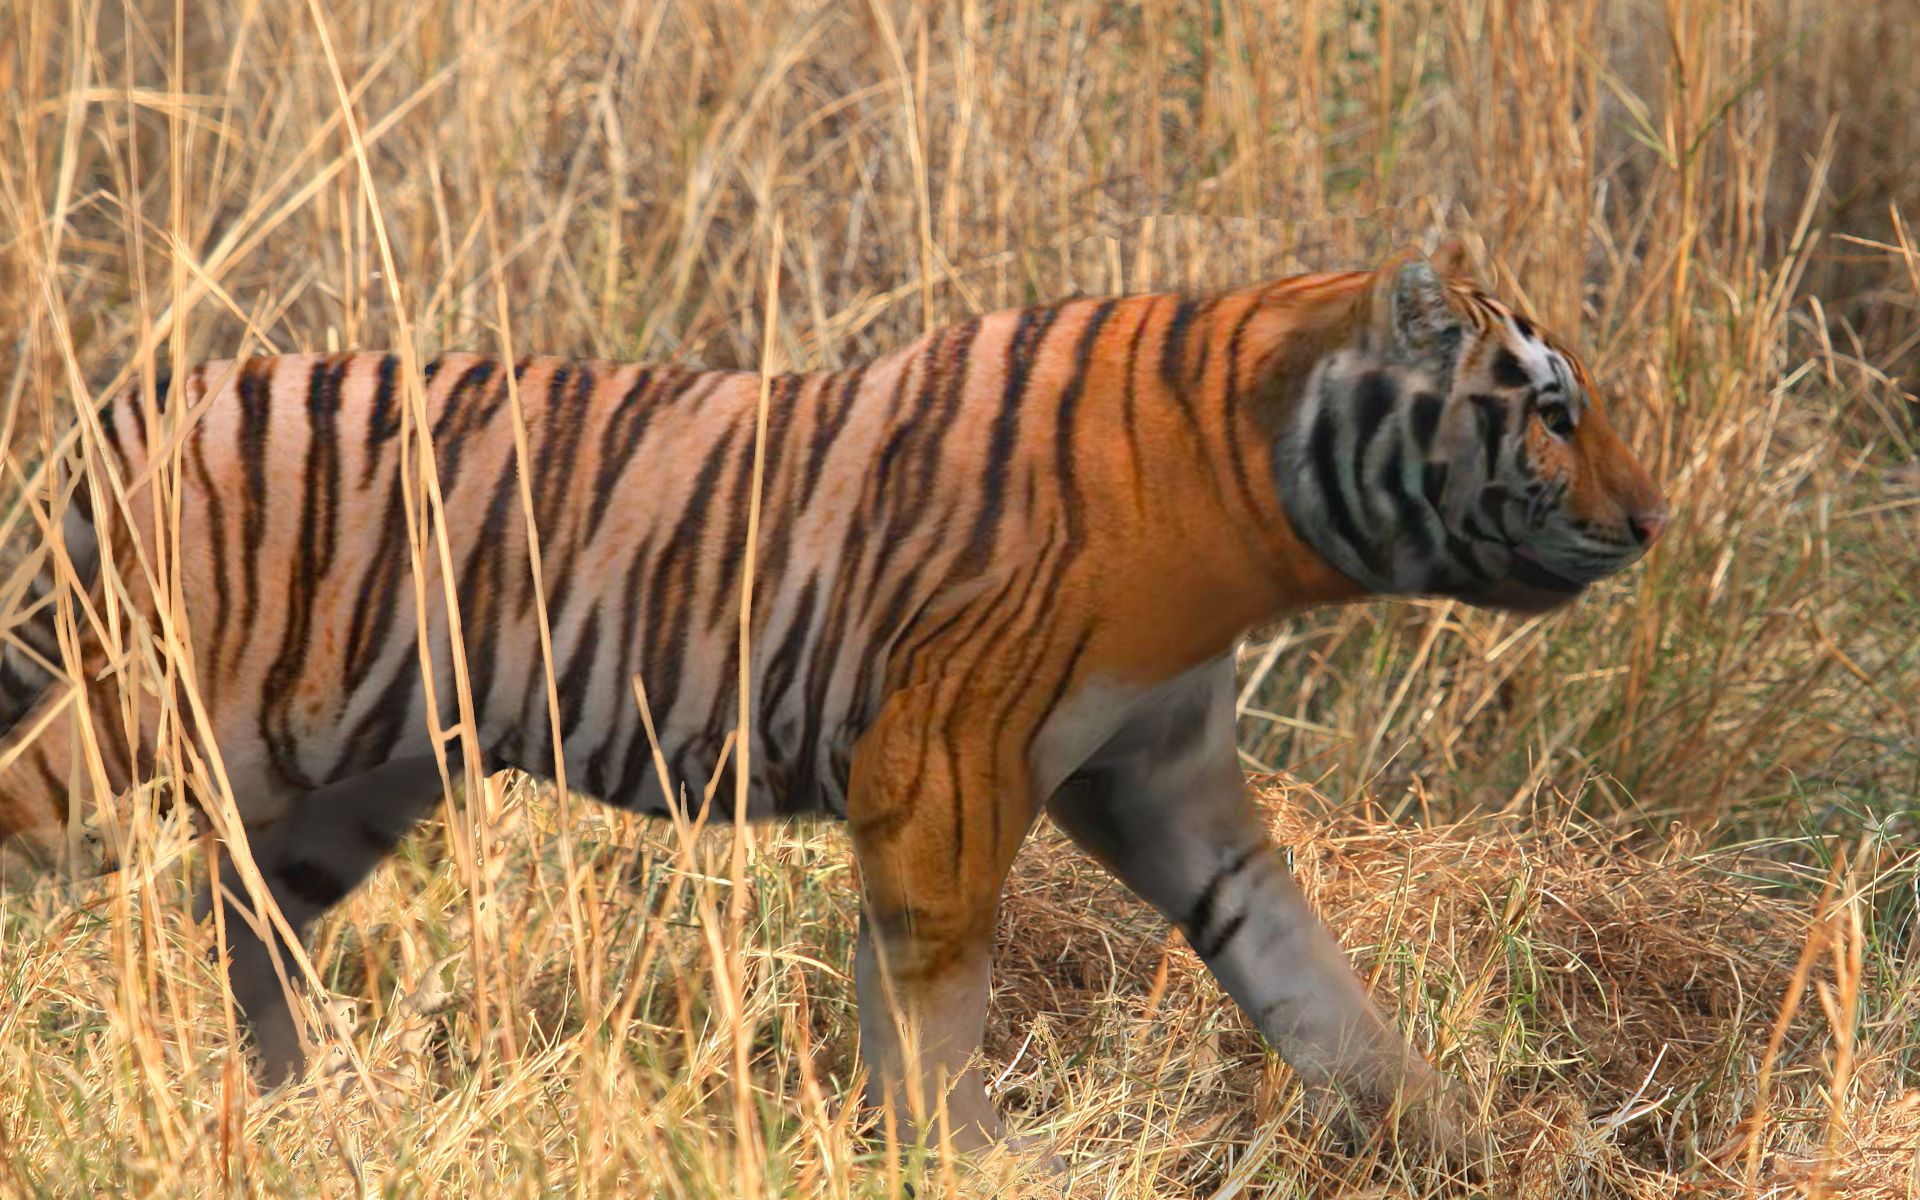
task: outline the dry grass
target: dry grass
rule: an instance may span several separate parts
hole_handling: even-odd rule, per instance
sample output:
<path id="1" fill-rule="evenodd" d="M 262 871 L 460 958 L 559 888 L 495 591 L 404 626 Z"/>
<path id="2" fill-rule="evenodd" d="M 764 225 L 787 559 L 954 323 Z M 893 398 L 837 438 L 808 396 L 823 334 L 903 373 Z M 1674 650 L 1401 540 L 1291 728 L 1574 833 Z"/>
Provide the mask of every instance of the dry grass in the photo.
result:
<path id="1" fill-rule="evenodd" d="M 378 4 L 22 0 L 0 13 L 0 539 L 17 552 L 60 504 L 38 474 L 77 410 L 160 359 L 345 346 L 511 348 L 807 366 L 845 363 L 969 311 L 1073 293 L 1221 285 L 1303 266 L 1352 265 L 1397 241 L 1463 232 L 1500 285 L 1585 348 L 1631 438 L 1671 484 L 1679 522 L 1646 565 L 1569 616 L 1528 624 L 1436 605 L 1378 606 L 1298 623 L 1249 644 L 1243 698 L 1247 765 L 1300 778 L 1274 815 L 1312 892 L 1418 1041 L 1467 1083 L 1492 1117 L 1505 1160 L 1486 1190 L 1530 1196 L 1920 1195 L 1911 835 L 1920 780 L 1920 478 L 1914 410 L 1920 291 L 1911 206 L 1920 170 L 1920 29 L 1904 0 L 1558 0 L 852 4 L 618 0 Z M 322 930 L 312 959 L 365 1066 L 310 1095 L 252 1095 L 186 894 L 197 854 L 152 804 L 199 768 L 171 754 L 126 814 L 133 865 L 116 876 L 0 901 L 0 1194 L 893 1194 L 904 1172 L 928 1191 L 1048 1192 L 1021 1162 L 897 1161 L 874 1147 L 853 1107 L 850 860 L 838 830 L 799 828 L 697 842 L 501 779 L 486 783 Z M 1337 1150 L 1303 1118 L 1295 1088 L 1182 947 L 1054 836 L 1027 853 L 1005 911 L 991 1059 L 1016 1127 L 1057 1136 L 1079 1195 L 1400 1195 L 1453 1187 L 1383 1145 Z M 129 692 L 168 678 L 181 649 L 135 632 L 125 645 Z"/>

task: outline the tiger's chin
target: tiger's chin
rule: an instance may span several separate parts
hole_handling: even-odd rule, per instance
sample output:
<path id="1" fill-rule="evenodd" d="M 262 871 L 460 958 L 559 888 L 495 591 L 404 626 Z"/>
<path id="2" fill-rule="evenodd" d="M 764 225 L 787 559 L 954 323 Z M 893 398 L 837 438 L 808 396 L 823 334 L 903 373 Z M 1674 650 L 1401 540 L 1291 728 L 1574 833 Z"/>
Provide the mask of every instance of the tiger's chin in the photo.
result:
<path id="1" fill-rule="evenodd" d="M 1523 551 L 1516 550 L 1508 556 L 1501 578 L 1460 586 L 1440 588 L 1428 593 L 1492 611 L 1528 616 L 1544 614 L 1568 606 L 1588 589 L 1589 584 L 1560 574 Z"/>
<path id="2" fill-rule="evenodd" d="M 1500 580 L 1474 601 L 1483 606 L 1524 615 L 1539 615 L 1567 606 L 1584 592 L 1588 585 L 1555 572 L 1529 555 L 1518 553 L 1512 558 L 1507 578 Z"/>
<path id="3" fill-rule="evenodd" d="M 1471 599 L 1476 606 L 1527 616 L 1542 615 L 1568 606 L 1584 592 L 1584 585 L 1572 585 L 1573 590 L 1538 586 L 1510 578 L 1502 581 Z"/>

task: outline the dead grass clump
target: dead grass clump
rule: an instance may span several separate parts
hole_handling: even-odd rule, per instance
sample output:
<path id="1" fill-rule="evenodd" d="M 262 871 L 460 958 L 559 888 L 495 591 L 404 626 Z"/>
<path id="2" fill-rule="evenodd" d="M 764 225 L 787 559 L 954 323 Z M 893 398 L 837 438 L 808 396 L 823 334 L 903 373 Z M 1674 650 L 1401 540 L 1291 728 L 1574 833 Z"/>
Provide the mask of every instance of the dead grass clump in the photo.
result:
<path id="1" fill-rule="evenodd" d="M 1312 899 L 1419 1043 L 1482 1098 L 1504 1153 L 1507 1186 L 1524 1196 L 1693 1194 L 1732 1182 L 1755 1101 L 1758 1069 L 1813 923 L 1807 898 L 1754 852 L 1708 851 L 1679 842 L 1642 849 L 1580 822 L 1483 821 L 1421 829 L 1348 816 L 1316 820 L 1310 789 L 1273 779 L 1264 790 L 1273 830 Z M 1355 1186 L 1380 1169 L 1374 1148 L 1355 1156 L 1307 1128 L 1293 1083 L 1177 934 L 1051 831 L 1024 855 L 1003 913 L 990 1053 L 1011 1079 L 1002 1101 L 1042 1122 L 1059 1109 L 1076 1113 L 1066 1137 L 1088 1149 L 1159 1141 L 1163 1168 L 1197 1182 L 1224 1176 L 1235 1151 L 1274 1153 L 1276 1123 L 1294 1123 L 1278 1140 L 1303 1139 L 1288 1164 L 1316 1163 L 1315 1187 Z M 1804 1182 L 1817 1155 L 1828 1112 L 1797 1103 L 1769 1115 L 1763 1141 L 1762 1176 Z M 1832 1037 L 1813 1005 L 1791 1019 L 1773 1079 L 1800 1094 L 1822 1077 Z M 1903 1103 L 1876 1121 L 1878 1175 L 1848 1151 L 1843 1178 L 1892 1188 L 1920 1145 Z M 1097 1097 L 1116 1064 L 1157 1099 L 1110 1092 L 1104 1110 Z"/>

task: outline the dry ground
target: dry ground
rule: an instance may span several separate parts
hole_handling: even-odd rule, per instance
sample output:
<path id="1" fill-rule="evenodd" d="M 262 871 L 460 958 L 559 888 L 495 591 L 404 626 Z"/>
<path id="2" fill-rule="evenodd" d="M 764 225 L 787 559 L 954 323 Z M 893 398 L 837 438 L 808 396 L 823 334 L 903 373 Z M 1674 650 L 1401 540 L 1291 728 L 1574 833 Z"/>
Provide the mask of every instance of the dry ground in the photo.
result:
<path id="1" fill-rule="evenodd" d="M 1004 911 L 990 1065 L 1015 1129 L 1053 1140 L 1071 1174 L 1044 1177 L 1028 1158 L 964 1164 L 882 1154 L 854 1106 L 851 862 L 840 830 L 802 827 L 694 842 L 500 777 L 470 793 L 322 929 L 315 952 L 334 1059 L 317 1089 L 260 1097 L 247 1082 L 207 939 L 184 911 L 199 853 L 156 805 L 189 773 L 170 758 L 116 819 L 137 847 L 123 873 L 0 900 L 0 1195 L 880 1195 L 966 1191 L 1103 1196 L 1912 1196 L 1920 1193 L 1913 830 L 1920 771 L 1920 468 L 1914 417 L 1920 323 L 1920 28 L 1909 0 L 1141 0 L 1137 1 L 476 0 L 12 0 L 0 20 L 0 542 L 22 555 L 60 504 L 39 473 L 77 409 L 159 361 L 267 350 L 396 345 L 695 359 L 717 365 L 838 366 L 971 311 L 1083 292 L 1215 287 L 1294 269 L 1367 263 L 1394 242 L 1465 235 L 1487 277 L 1584 350 L 1629 438 L 1670 486 L 1678 520 L 1647 563 L 1565 615 L 1526 623 L 1439 605 L 1370 606 L 1260 633 L 1245 650 L 1242 752 L 1266 789 L 1299 874 L 1403 1025 L 1484 1107 L 1502 1159 L 1481 1184 L 1447 1180 L 1382 1142 L 1342 1148 L 1313 1128 L 1294 1086 L 1175 938 L 1047 829 L 1024 856 Z M 131 638 L 131 671 L 162 681 L 180 647 Z"/>
<path id="2" fill-rule="evenodd" d="M 598 884 L 591 939 L 605 966 L 597 995 L 582 994 L 564 907 L 550 893 L 564 875 L 543 825 L 553 808 L 530 797 L 497 832 L 514 846 L 491 879 L 503 964 L 492 984 L 477 973 L 454 859 L 428 838 L 328 927 L 317 957 L 368 1068 L 363 1082 L 339 1054 L 318 1093 L 248 1099 L 226 1047 L 219 975 L 204 960 L 209 933 L 180 916 L 186 883 L 175 865 L 147 882 L 131 911 L 111 884 L 37 898 L 8 912 L 5 1089 L 9 1183 L 25 1194 L 197 1193 L 221 1182 L 267 1195 L 368 1190 L 377 1194 L 734 1194 L 739 1174 L 731 1042 L 737 1019 L 751 1043 L 753 1160 L 771 1194 L 891 1194 L 886 1165 L 842 1097 L 854 1088 L 850 857 L 837 830 L 786 831 L 761 839 L 748 874 L 741 1013 L 729 1011 L 708 939 L 729 936 L 724 904 L 727 847 L 709 843 L 692 856 L 657 824 L 587 819 L 577 844 Z M 1821 1179 L 1832 1195 L 1905 1197 L 1920 1183 L 1920 1092 L 1906 1090 L 1906 972 L 1872 940 L 1873 900 L 1913 885 L 1860 863 L 1832 874 L 1780 863 L 1814 854 L 1811 843 L 1708 850 L 1688 836 L 1630 844 L 1588 822 L 1546 813 L 1414 828 L 1350 811 L 1331 816 L 1305 787 L 1266 783 L 1275 831 L 1313 897 L 1410 1031 L 1483 1105 L 1503 1156 L 1486 1192 L 1524 1196 L 1797 1195 Z M 1035 1182 L 1030 1161 L 986 1161 L 945 1180 L 941 1163 L 908 1162 L 945 1188 L 1074 1196 L 1463 1194 L 1444 1178 L 1382 1144 L 1351 1148 L 1315 1127 L 1291 1078 L 1166 926 L 1049 829 L 1025 854 L 1004 914 L 989 1055 L 1000 1073 L 994 1091 L 1017 1131 L 1051 1140 L 1071 1166 L 1066 1179 Z"/>

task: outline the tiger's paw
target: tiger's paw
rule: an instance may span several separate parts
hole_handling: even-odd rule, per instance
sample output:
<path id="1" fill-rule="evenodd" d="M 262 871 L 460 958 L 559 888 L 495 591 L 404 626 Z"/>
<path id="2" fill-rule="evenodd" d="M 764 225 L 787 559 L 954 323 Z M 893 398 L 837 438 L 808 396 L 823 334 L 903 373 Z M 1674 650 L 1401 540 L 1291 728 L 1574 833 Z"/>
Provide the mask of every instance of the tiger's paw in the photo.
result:
<path id="1" fill-rule="evenodd" d="M 1355 1095 L 1327 1086 L 1309 1091 L 1308 1106 L 1317 1124 L 1329 1130 L 1353 1152 L 1377 1149 L 1478 1178 L 1490 1177 L 1496 1161 L 1496 1148 L 1462 1085 L 1435 1072 L 1405 1081 L 1396 1093 Z"/>
<path id="2" fill-rule="evenodd" d="M 1059 1151 L 1057 1138 L 1047 1133 L 1034 1132 L 1004 1138 L 1002 1143 L 1008 1156 L 1020 1161 L 1023 1169 L 1042 1178 L 1064 1183 L 1070 1175 L 1070 1166 L 1066 1157 Z"/>
<path id="3" fill-rule="evenodd" d="M 1442 1077 L 1436 1086 L 1423 1095 L 1410 1097 L 1397 1104 L 1391 1113 L 1390 1128 L 1394 1143 L 1406 1153 L 1422 1156 L 1434 1164 L 1482 1178 L 1490 1176 L 1498 1158 L 1494 1142 L 1462 1085 Z"/>

